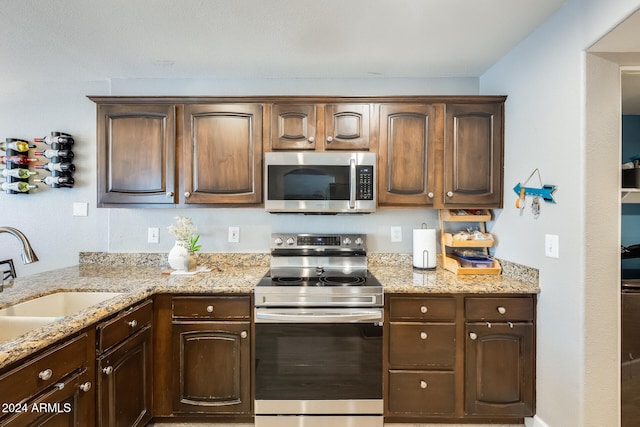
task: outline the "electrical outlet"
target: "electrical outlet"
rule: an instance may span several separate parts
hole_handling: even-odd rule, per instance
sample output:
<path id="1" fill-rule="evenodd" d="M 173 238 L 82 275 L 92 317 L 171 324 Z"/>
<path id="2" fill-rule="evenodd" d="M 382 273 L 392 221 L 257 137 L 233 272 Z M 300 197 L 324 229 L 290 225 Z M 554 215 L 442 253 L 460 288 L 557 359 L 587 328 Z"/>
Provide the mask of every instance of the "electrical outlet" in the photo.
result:
<path id="1" fill-rule="evenodd" d="M 228 230 L 228 242 L 233 243 L 238 243 L 239 241 L 239 234 L 240 230 L 239 227 L 235 226 L 230 226 Z"/>
<path id="2" fill-rule="evenodd" d="M 398 226 L 392 226 L 391 229 L 391 242 L 402 242 L 402 227 Z"/>
<path id="3" fill-rule="evenodd" d="M 559 236 L 555 235 L 545 234 L 545 256 L 553 258 L 559 258 Z"/>
<path id="4" fill-rule="evenodd" d="M 148 243 L 159 243 L 159 228 L 155 227 L 149 227 L 148 230 Z"/>

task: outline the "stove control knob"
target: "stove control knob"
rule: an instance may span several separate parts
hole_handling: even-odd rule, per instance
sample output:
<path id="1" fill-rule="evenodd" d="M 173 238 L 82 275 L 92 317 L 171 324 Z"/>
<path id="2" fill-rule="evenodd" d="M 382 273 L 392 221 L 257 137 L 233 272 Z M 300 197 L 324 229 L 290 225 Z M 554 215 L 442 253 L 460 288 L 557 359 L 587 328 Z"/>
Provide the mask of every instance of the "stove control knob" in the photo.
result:
<path id="1" fill-rule="evenodd" d="M 356 237 L 355 244 L 359 246 L 363 244 L 364 243 L 362 238 L 358 237 L 357 239 Z"/>
<path id="2" fill-rule="evenodd" d="M 287 237 L 286 244 L 290 246 L 294 245 L 295 241 L 292 237 L 289 237 L 288 239 Z"/>
<path id="3" fill-rule="evenodd" d="M 278 237 L 277 236 L 274 240 L 274 243 L 278 246 L 282 245 L 283 243 L 283 242 L 282 238 Z"/>
<path id="4" fill-rule="evenodd" d="M 348 237 L 346 237 L 345 239 L 344 237 L 343 243 L 346 247 L 347 246 L 351 244 L 351 239 Z"/>

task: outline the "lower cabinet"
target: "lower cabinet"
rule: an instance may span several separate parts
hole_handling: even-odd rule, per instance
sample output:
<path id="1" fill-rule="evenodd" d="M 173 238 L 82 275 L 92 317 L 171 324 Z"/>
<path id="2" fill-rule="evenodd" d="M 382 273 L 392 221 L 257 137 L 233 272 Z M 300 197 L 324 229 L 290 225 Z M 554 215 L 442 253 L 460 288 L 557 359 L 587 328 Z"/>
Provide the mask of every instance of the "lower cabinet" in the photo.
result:
<path id="1" fill-rule="evenodd" d="M 473 420 L 477 422 L 511 422 L 535 415 L 535 295 L 514 295 L 491 297 L 458 295 L 438 296 L 410 295 L 390 295 L 387 299 L 385 361 L 385 420 L 393 422 L 449 422 Z"/>
<path id="2" fill-rule="evenodd" d="M 251 375 L 251 342 L 250 338 L 251 326 L 250 320 L 251 306 L 250 296 L 175 296 L 173 300 L 172 343 L 173 410 L 175 414 L 189 414 L 193 415 L 216 414 L 231 416 L 252 414 Z"/>
<path id="3" fill-rule="evenodd" d="M 153 315 L 153 301 L 147 301 L 122 313 L 107 321 L 100 323 L 97 327 L 96 392 L 97 426 L 105 427 L 126 426 L 145 426 L 152 417 L 152 339 L 151 335 Z"/>
<path id="4" fill-rule="evenodd" d="M 70 426 L 80 427 L 94 424 L 93 420 L 94 396 L 93 380 L 94 374 L 92 355 L 93 333 L 89 331 L 73 337 L 41 353 L 13 368 L 0 374 L 0 426 Z"/>

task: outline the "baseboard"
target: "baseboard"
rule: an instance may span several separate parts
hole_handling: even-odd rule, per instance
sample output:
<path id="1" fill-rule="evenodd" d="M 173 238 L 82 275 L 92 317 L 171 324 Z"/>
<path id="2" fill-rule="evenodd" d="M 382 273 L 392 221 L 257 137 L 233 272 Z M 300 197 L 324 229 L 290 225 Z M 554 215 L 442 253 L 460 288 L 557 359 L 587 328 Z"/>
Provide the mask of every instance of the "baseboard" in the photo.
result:
<path id="1" fill-rule="evenodd" d="M 528 427 L 551 427 L 539 417 L 536 415 L 532 418 L 525 418 L 525 426 Z"/>

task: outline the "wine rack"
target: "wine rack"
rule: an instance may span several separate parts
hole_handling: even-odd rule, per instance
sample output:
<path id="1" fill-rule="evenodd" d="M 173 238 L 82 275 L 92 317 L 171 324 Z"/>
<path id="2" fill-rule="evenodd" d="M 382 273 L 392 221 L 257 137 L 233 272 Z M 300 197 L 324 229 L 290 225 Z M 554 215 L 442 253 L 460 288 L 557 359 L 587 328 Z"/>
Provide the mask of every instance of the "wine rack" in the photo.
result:
<path id="1" fill-rule="evenodd" d="M 76 167 L 72 162 L 74 155 L 72 149 L 74 142 L 73 137 L 69 134 L 61 132 L 53 132 L 48 136 L 41 138 L 35 138 L 33 143 L 29 143 L 26 139 L 6 138 L 0 145 L 0 150 L 4 151 L 4 156 L 0 156 L 0 159 L 4 165 L 0 176 L 4 178 L 4 182 L 0 182 L 1 188 L 8 194 L 28 194 L 39 187 L 29 181 L 31 179 L 53 188 L 72 187 L 75 182 L 73 176 Z M 30 152 L 38 147 L 34 143 L 42 143 L 46 145 L 42 151 Z M 44 177 L 31 170 L 31 168 L 50 174 Z M 30 153 L 40 158 L 30 157 Z"/>

